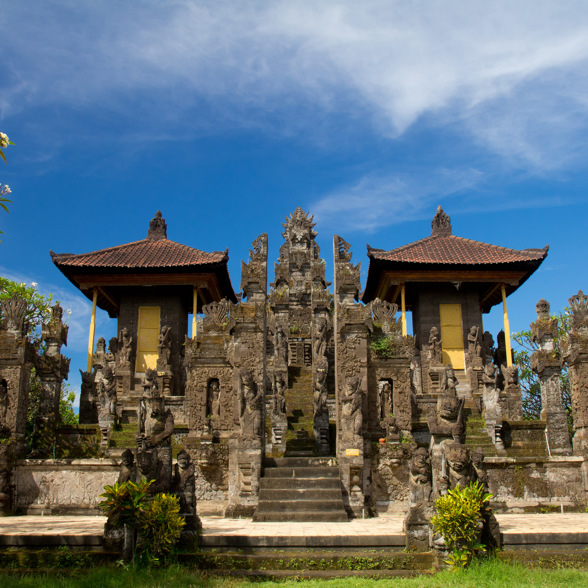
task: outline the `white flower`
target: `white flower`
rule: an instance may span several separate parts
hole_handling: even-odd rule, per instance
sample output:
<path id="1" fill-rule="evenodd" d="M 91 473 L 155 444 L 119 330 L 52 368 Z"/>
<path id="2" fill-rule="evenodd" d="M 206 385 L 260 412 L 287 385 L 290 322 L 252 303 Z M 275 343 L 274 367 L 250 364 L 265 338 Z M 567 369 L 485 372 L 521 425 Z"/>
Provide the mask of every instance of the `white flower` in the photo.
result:
<path id="1" fill-rule="evenodd" d="M 67 309 L 66 312 L 67 315 L 71 315 L 72 312 L 71 309 Z"/>
<path id="2" fill-rule="evenodd" d="M 33 281 L 32 283 L 31 281 L 31 286 L 36 288 L 38 285 L 37 283 Z"/>
<path id="3" fill-rule="evenodd" d="M 8 136 L 4 133 L 0 132 L 0 147 L 4 148 L 8 146 L 9 144 L 9 140 Z"/>

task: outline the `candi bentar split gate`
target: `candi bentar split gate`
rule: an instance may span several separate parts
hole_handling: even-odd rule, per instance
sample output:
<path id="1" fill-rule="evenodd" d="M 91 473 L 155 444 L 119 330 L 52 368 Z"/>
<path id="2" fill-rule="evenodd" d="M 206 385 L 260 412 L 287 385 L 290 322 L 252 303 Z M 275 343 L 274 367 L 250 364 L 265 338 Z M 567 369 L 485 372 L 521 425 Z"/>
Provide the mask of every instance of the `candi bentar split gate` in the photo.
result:
<path id="1" fill-rule="evenodd" d="M 413 547 L 428 549 L 431 502 L 452 487 L 478 478 L 494 495 L 494 509 L 532 509 L 555 504 L 581 508 L 586 502 L 588 434 L 588 302 L 582 292 L 571 298 L 572 326 L 562 357 L 553 350 L 557 329 L 546 301 L 540 299 L 532 329 L 537 346 L 532 362 L 541 382 L 543 410 L 540 421 L 523 420 L 521 392 L 511 353 L 506 299 L 539 268 L 549 248 L 514 250 L 453 236 L 450 218 L 438 207 L 429 237 L 390 251 L 368 247 L 369 267 L 365 291 L 361 294 L 360 265 L 353 262 L 348 243 L 336 234 L 333 239 L 334 277 L 328 283 L 312 217 L 299 208 L 286 219 L 280 251 L 268 293 L 268 234 L 253 240 L 248 262 L 242 262 L 240 297 L 234 293 L 227 269 L 228 251 L 207 253 L 169 240 L 161 212 L 150 221 L 147 239 L 86 254 L 50 254 L 59 270 L 93 302 L 88 364 L 83 376 L 79 427 L 60 428 L 57 409 L 62 379 L 67 376 L 69 362 L 59 352 L 67 337 L 59 306 L 44 329 L 45 353 L 31 349 L 23 331 L 21 302 L 3 302 L 0 359 L 3 432 L 1 484 L 2 508 L 27 513 L 92 512 L 104 485 L 116 481 L 124 451 L 122 476 L 156 478 L 155 491 L 174 491 L 183 496 L 183 510 L 197 522 L 196 511 L 208 514 L 253 516 L 255 520 L 346 520 L 351 516 L 390 511 L 406 512 L 407 539 Z M 43 383 L 32 452 L 24 444 L 29 372 L 34 365 Z M 558 381 L 563 358 L 569 364 L 575 432 L 572 445 Z M 97 306 L 118 320 L 118 338 L 95 340 L 95 313 Z M 505 328 L 495 339 L 483 329 L 482 314 L 503 303 Z M 413 336 L 407 336 L 406 311 L 412 314 Z M 49 459 L 61 452 L 79 459 Z M 188 338 L 190 314 L 193 337 Z"/>

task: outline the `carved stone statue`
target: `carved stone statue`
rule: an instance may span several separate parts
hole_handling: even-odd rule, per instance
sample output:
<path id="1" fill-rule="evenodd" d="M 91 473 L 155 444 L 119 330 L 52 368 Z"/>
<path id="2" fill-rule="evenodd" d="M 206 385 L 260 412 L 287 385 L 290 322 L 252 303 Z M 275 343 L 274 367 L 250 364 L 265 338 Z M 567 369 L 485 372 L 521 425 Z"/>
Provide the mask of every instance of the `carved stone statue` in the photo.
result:
<path id="1" fill-rule="evenodd" d="M 285 391 L 286 385 L 284 380 L 281 376 L 276 379 L 275 393 L 273 400 L 273 414 L 283 416 L 286 414 L 286 406 Z"/>
<path id="2" fill-rule="evenodd" d="M 380 383 L 378 399 L 378 405 L 379 417 L 380 421 L 385 421 L 393 413 L 392 396 L 392 385 L 390 381 L 386 380 Z"/>
<path id="3" fill-rule="evenodd" d="M 99 393 L 99 423 L 109 423 L 114 426 L 118 421 L 118 416 L 116 408 L 117 399 L 114 376 L 110 367 L 106 366 L 103 371 L 103 378 L 99 384 L 100 388 Z"/>
<path id="4" fill-rule="evenodd" d="M 494 355 L 495 351 L 494 346 L 494 340 L 492 335 L 489 331 L 485 331 L 483 335 L 482 342 L 483 351 L 484 363 L 486 363 L 493 360 Z"/>
<path id="5" fill-rule="evenodd" d="M 433 326 L 430 331 L 429 340 L 429 360 L 432 365 L 442 365 L 442 352 L 441 341 L 439 331 L 437 327 Z"/>
<path id="6" fill-rule="evenodd" d="M 432 488 L 431 468 L 428 451 L 424 448 L 420 448 L 416 450 L 410 463 L 410 473 L 409 484 L 410 492 L 409 505 L 415 505 L 422 502 L 428 502 L 430 499 Z"/>
<path id="7" fill-rule="evenodd" d="M 244 439 L 256 439 L 260 437 L 261 417 L 261 395 L 250 371 L 245 368 L 240 368 L 238 380 L 238 418 L 241 429 L 241 434 Z"/>
<path id="8" fill-rule="evenodd" d="M 195 467 L 191 460 L 189 455 L 185 450 L 181 450 L 177 457 L 177 462 L 174 469 L 174 474 L 172 488 L 180 500 L 180 513 L 185 516 L 195 517 L 196 511 L 195 478 Z"/>
<path id="9" fill-rule="evenodd" d="M 95 382 L 96 372 L 85 372 L 80 369 L 81 378 L 80 411 L 80 423 L 85 424 L 96 423 L 98 419 L 98 409 L 96 391 L 96 386 Z"/>
<path id="10" fill-rule="evenodd" d="M 158 338 L 158 354 L 157 367 L 158 371 L 168 371 L 170 368 L 171 346 L 171 327 L 167 326 L 162 326 Z"/>
<path id="11" fill-rule="evenodd" d="M 314 334 L 313 351 L 313 357 L 315 361 L 319 358 L 325 356 L 326 350 L 327 321 L 325 317 L 321 317 L 317 320 Z"/>
<path id="12" fill-rule="evenodd" d="M 440 384 L 440 391 L 444 394 L 449 394 L 453 396 L 457 396 L 457 389 L 458 381 L 454 370 L 451 366 L 447 366 L 444 371 L 442 377 Z"/>
<path id="13" fill-rule="evenodd" d="M 454 443 L 445 446 L 443 455 L 446 465 L 445 471 L 440 472 L 438 484 L 440 495 L 445 495 L 449 489 L 453 489 L 459 484 L 460 488 L 463 488 L 475 480 L 475 472 L 471 463 L 469 451 L 466 446 L 459 443 Z"/>
<path id="14" fill-rule="evenodd" d="M 328 394 L 326 382 L 328 371 L 328 363 L 326 357 L 322 356 L 316 365 L 315 376 L 313 402 L 313 412 L 315 418 L 328 411 L 327 404 Z"/>
<path id="15" fill-rule="evenodd" d="M 171 436 L 173 432 L 174 424 L 174 418 L 170 410 L 165 409 L 163 398 L 160 393 L 157 386 L 156 371 L 147 368 L 143 385 L 145 391 L 139 402 L 139 433 L 137 437 L 140 447 L 162 447 L 171 448 Z"/>
<path id="16" fill-rule="evenodd" d="M 221 397 L 220 387 L 218 379 L 212 378 L 208 384 L 208 391 L 207 414 L 215 418 L 220 418 L 221 402 Z"/>
<path id="17" fill-rule="evenodd" d="M 135 461 L 134 455 L 131 449 L 128 448 L 123 451 L 121 458 L 121 466 L 118 479 L 118 483 L 121 484 L 130 481 L 137 483 L 140 479 L 141 475 Z"/>
<path id="18" fill-rule="evenodd" d="M 438 397 L 437 406 L 437 410 L 429 414 L 428 421 L 431 434 L 443 437 L 452 437 L 456 442 L 461 442 L 465 429 L 465 425 L 463 415 L 463 400 L 452 394 L 443 394 Z"/>
<path id="19" fill-rule="evenodd" d="M 118 342 L 118 364 L 123 364 L 131 361 L 130 360 L 132 350 L 132 343 L 133 339 L 128 329 L 125 328 L 120 331 Z"/>
<path id="20" fill-rule="evenodd" d="M 342 404 L 341 409 L 341 417 L 342 437 L 350 442 L 357 440 L 361 436 L 363 424 L 361 379 L 354 376 L 348 377 L 345 384 L 344 393 L 341 400 Z"/>
<path id="21" fill-rule="evenodd" d="M 481 368 L 483 364 L 482 359 L 482 346 L 479 340 L 479 326 L 472 326 L 468 333 L 468 350 L 467 354 L 469 367 L 477 368 Z"/>
<path id="22" fill-rule="evenodd" d="M 275 356 L 276 362 L 284 364 L 288 364 L 288 338 L 283 326 L 278 324 L 276 328 L 274 339 L 275 339 Z"/>

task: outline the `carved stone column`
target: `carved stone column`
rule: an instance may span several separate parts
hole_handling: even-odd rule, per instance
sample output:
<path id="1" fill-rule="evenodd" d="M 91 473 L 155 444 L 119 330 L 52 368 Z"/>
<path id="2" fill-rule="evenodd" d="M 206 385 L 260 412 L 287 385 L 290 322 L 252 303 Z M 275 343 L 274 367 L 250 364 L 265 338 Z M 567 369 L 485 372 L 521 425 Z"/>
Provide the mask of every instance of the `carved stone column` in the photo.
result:
<path id="1" fill-rule="evenodd" d="M 46 349 L 44 354 L 35 358 L 35 368 L 41 382 L 41 386 L 38 411 L 35 418 L 33 434 L 33 452 L 35 456 L 50 455 L 52 450 L 55 437 L 55 430 L 60 422 L 60 415 L 59 408 L 61 397 L 62 380 L 68 376 L 70 360 L 62 355 L 60 351 L 62 345 L 67 344 L 68 327 L 62 323 L 63 309 L 58 304 L 51 308 L 51 318 L 42 328 L 42 338 L 46 345 Z"/>
<path id="2" fill-rule="evenodd" d="M 351 263 L 352 255 L 346 242 L 338 236 L 334 236 L 333 245 L 335 267 L 334 272 L 335 308 L 334 326 L 335 338 L 335 375 L 337 418 L 337 455 L 339 460 L 346 507 L 354 514 L 360 516 L 366 504 L 366 498 L 369 494 L 370 453 L 371 449 L 370 443 L 364 441 L 364 428 L 367 407 L 368 365 L 368 340 L 369 330 L 372 324 L 370 309 L 355 302 L 358 298 L 360 286 L 360 263 L 355 266 Z"/>
<path id="3" fill-rule="evenodd" d="M 567 414 L 564 410 L 560 385 L 561 368 L 562 360 L 555 346 L 555 341 L 557 337 L 558 323 L 557 319 L 552 319 L 549 314 L 550 304 L 542 298 L 536 305 L 537 319 L 531 326 L 533 340 L 540 348 L 531 355 L 531 367 L 539 377 L 541 390 L 542 408 L 542 417 L 546 422 L 546 430 L 550 453 L 557 455 L 571 455 L 571 447 L 569 438 Z"/>
<path id="4" fill-rule="evenodd" d="M 25 433 L 29 400 L 29 381 L 34 351 L 27 338 L 24 323 L 27 302 L 19 297 L 0 301 L 0 465 L 0 515 L 10 514 L 13 510 L 14 492 L 13 475 L 15 459 L 24 456 L 26 450 Z"/>
<path id="5" fill-rule="evenodd" d="M 568 366 L 570 382 L 575 433 L 573 439 L 573 454 L 582 455 L 588 460 L 588 297 L 580 290 L 577 295 L 570 297 L 569 302 L 571 313 L 570 328 L 564 344 L 564 358 Z"/>

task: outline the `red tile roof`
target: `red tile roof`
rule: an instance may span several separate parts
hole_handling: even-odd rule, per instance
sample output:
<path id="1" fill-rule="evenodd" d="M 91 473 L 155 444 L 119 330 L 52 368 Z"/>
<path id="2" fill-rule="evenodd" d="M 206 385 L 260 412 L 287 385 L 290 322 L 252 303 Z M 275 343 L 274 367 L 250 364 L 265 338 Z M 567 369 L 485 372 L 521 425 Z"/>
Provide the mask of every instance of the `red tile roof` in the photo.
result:
<path id="1" fill-rule="evenodd" d="M 388 251 L 372 248 L 368 244 L 368 256 L 372 259 L 376 260 L 422 264 L 445 264 L 468 265 L 501 264 L 544 260 L 549 248 L 517 250 L 488 244 L 448 234 L 436 234 L 407 245 Z"/>
<path id="2" fill-rule="evenodd" d="M 229 251 L 208 253 L 164 238 L 155 240 L 151 239 L 146 239 L 92 252 L 80 254 L 57 254 L 51 252 L 54 263 L 60 267 L 97 268 L 124 268 L 128 269 L 151 268 L 173 268 L 188 267 L 226 262 Z"/>

